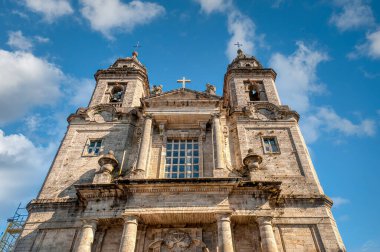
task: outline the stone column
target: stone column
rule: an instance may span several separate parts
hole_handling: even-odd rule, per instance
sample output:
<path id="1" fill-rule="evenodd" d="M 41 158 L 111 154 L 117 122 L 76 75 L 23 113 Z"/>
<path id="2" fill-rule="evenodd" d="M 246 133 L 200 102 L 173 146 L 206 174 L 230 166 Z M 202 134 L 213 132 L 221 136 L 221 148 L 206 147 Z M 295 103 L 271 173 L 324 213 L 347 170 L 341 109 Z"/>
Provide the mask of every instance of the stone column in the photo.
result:
<path id="1" fill-rule="evenodd" d="M 216 164 L 215 168 L 218 169 L 224 169 L 225 167 L 223 153 L 224 144 L 223 143 L 223 136 L 220 124 L 220 115 L 218 114 L 214 114 L 213 117 L 213 124 L 215 137 L 216 149 Z"/>
<path id="2" fill-rule="evenodd" d="M 149 151 L 151 135 L 152 127 L 152 115 L 146 115 L 145 117 L 144 128 L 140 148 L 138 163 L 136 168 L 137 172 L 145 172 L 147 164 Z"/>
<path id="3" fill-rule="evenodd" d="M 257 217 L 257 221 L 259 225 L 260 234 L 261 238 L 261 245 L 263 252 L 278 252 L 278 250 L 274 234 L 272 225 L 271 223 L 272 217 Z"/>
<path id="4" fill-rule="evenodd" d="M 230 222 L 230 215 L 228 214 L 220 214 L 218 215 L 217 216 L 218 236 L 218 252 L 232 252 L 234 251 L 233 244 L 231 227 Z"/>
<path id="5" fill-rule="evenodd" d="M 137 216 L 131 215 L 129 216 L 124 216 L 124 227 L 119 252 L 135 252 L 137 234 L 138 218 Z"/>
<path id="6" fill-rule="evenodd" d="M 91 252 L 92 246 L 94 242 L 94 238 L 97 225 L 97 220 L 95 219 L 84 219 L 82 228 L 79 240 L 79 244 L 76 251 L 81 252 Z"/>

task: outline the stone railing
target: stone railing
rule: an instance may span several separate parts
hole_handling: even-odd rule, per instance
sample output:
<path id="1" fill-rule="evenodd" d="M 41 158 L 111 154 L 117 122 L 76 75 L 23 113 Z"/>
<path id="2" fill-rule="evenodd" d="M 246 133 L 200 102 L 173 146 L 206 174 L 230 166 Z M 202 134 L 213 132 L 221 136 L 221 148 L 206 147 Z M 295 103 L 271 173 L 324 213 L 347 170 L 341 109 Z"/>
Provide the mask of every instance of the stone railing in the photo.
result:
<path id="1" fill-rule="evenodd" d="M 110 103 L 113 107 L 118 108 L 122 107 L 122 102 L 112 102 Z"/>

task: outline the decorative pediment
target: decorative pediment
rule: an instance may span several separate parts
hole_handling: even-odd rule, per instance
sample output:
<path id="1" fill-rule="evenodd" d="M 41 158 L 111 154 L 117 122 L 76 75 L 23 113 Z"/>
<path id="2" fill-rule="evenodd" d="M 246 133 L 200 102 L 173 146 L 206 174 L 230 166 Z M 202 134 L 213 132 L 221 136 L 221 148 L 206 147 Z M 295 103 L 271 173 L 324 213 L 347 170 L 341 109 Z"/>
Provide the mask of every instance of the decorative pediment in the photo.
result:
<path id="1" fill-rule="evenodd" d="M 185 88 L 181 88 L 173 90 L 167 92 L 163 92 L 159 94 L 149 96 L 143 100 L 149 101 L 148 100 L 166 99 L 171 100 L 176 99 L 174 100 L 181 99 L 206 99 L 219 100 L 220 98 L 219 96 L 205 92 L 201 92 Z"/>
<path id="2" fill-rule="evenodd" d="M 278 106 L 272 103 L 268 102 L 260 102 L 256 103 L 252 103 L 245 107 L 243 109 L 244 114 L 249 117 L 255 119 L 267 121 L 270 120 L 293 120 L 291 119 L 298 121 L 299 119 L 299 114 L 296 112 L 292 110 L 287 106 Z"/>
<path id="3" fill-rule="evenodd" d="M 201 92 L 185 88 L 181 88 L 166 92 L 155 94 L 143 99 L 143 103 L 146 107 L 150 107 L 151 105 L 176 106 L 189 106 L 193 105 L 197 103 L 216 103 L 220 101 L 222 97 L 209 93 L 211 92 Z"/>

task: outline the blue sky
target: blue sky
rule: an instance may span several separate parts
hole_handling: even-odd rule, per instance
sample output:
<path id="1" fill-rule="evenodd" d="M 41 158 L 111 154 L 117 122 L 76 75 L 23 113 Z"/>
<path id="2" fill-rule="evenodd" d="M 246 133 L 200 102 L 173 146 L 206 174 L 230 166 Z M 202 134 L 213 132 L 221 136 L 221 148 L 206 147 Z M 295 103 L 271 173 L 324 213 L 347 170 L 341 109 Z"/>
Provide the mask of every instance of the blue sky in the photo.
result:
<path id="1" fill-rule="evenodd" d="M 67 116 L 81 106 L 86 106 L 95 83 L 93 76 L 97 69 L 107 68 L 116 58 L 130 56 L 135 43 L 140 40 L 139 58 L 148 68 L 150 84 L 163 84 L 165 91 L 180 87 L 175 81 L 185 75 L 193 81 L 187 87 L 203 91 L 207 82 L 215 84 L 220 95 L 227 65 L 236 54 L 235 44 L 238 40 L 247 54 L 255 55 L 265 67 L 273 67 L 278 74 L 276 83 L 283 103 L 289 105 L 301 114 L 301 125 L 318 174 L 326 194 L 335 200 L 333 211 L 348 251 L 380 251 L 380 235 L 378 214 L 380 210 L 378 181 L 380 177 L 379 165 L 380 73 L 380 1 L 361 0 L 306 1 L 286 0 L 195 0 L 169 1 L 85 0 L 0 0 L 0 116 L 0 228 L 4 229 L 6 217 L 10 217 L 20 201 L 25 204 L 36 196 L 65 131 Z"/>

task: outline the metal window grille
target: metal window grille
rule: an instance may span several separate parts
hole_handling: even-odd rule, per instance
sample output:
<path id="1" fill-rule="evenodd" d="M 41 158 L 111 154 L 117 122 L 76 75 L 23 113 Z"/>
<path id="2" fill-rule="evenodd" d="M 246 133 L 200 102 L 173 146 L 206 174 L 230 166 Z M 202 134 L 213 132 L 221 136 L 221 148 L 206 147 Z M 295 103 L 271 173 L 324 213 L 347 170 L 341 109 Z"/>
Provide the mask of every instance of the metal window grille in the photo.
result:
<path id="1" fill-rule="evenodd" d="M 87 153 L 90 155 L 99 155 L 99 154 L 101 147 L 102 140 L 90 140 L 89 145 L 88 143 Z"/>
<path id="2" fill-rule="evenodd" d="M 198 140 L 178 140 L 172 139 L 167 141 L 166 148 L 165 178 L 198 178 L 200 169 L 199 160 L 199 147 Z"/>

